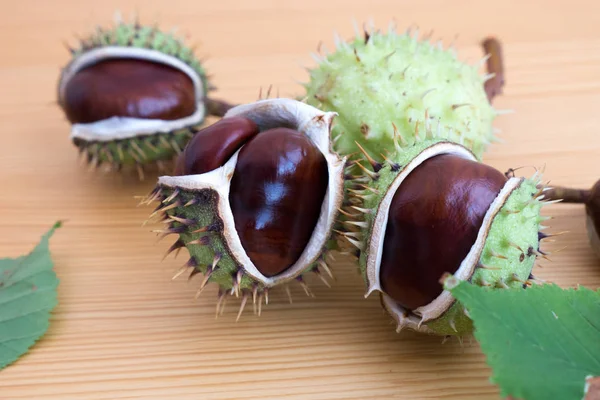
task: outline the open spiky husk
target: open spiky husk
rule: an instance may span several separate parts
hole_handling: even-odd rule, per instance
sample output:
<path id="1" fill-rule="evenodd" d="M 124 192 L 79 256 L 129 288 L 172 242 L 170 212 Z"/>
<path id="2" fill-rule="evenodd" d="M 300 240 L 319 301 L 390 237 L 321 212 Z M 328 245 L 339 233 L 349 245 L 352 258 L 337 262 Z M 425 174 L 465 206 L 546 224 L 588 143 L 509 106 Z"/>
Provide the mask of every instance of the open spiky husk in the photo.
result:
<path id="1" fill-rule="evenodd" d="M 62 70 L 58 85 L 58 104 L 64 106 L 64 89 L 70 78 L 83 68 L 106 59 L 131 58 L 165 64 L 184 72 L 193 82 L 195 89 L 196 111 L 192 115 L 173 121 L 144 119 L 124 117 L 115 117 L 91 123 L 76 123 L 71 126 L 71 139 L 78 148 L 87 162 L 93 166 L 105 165 L 109 168 L 119 170 L 124 166 L 136 166 L 142 175 L 142 167 L 151 164 L 158 164 L 160 168 L 178 154 L 195 132 L 195 128 L 204 122 L 206 114 L 206 94 L 210 89 L 205 70 L 190 48 L 180 39 L 173 34 L 165 32 L 154 26 L 144 26 L 136 22 L 128 23 L 119 19 L 112 28 L 99 28 L 85 38 L 81 39 L 78 47 L 71 49 L 72 58 Z"/>
<path id="2" fill-rule="evenodd" d="M 342 154 L 350 154 L 358 151 L 356 142 L 375 157 L 393 147 L 397 136 L 403 142 L 412 143 L 420 127 L 433 122 L 440 122 L 443 129 L 451 140 L 462 143 L 480 159 L 490 143 L 496 138 L 492 124 L 499 112 L 490 105 L 484 87 L 485 82 L 492 76 L 478 73 L 487 58 L 474 65 L 470 65 L 458 59 L 452 47 L 445 49 L 440 41 L 433 44 L 428 36 L 420 38 L 418 30 L 408 30 L 402 34 L 396 33 L 395 25 L 391 24 L 388 32 L 375 31 L 372 27 L 356 34 L 356 38 L 347 42 L 337 38 L 334 52 L 314 55 L 317 66 L 309 70 L 309 82 L 305 84 L 307 102 L 325 111 L 334 111 L 339 114 L 333 132 L 336 150 Z"/>
<path id="3" fill-rule="evenodd" d="M 351 206 L 349 211 L 354 213 L 350 223 L 360 229 L 347 233 L 347 238 L 359 248 L 359 264 L 367 285 L 366 297 L 375 292 L 379 292 L 382 304 L 396 322 L 398 331 L 405 328 L 421 332 L 442 335 L 464 335 L 472 332 L 472 324 L 461 305 L 446 290 L 430 303 L 414 310 L 405 310 L 383 292 L 379 279 L 379 269 L 390 203 L 396 190 L 401 190 L 402 181 L 426 159 L 442 154 L 453 154 L 469 160 L 476 160 L 475 156 L 466 148 L 443 137 L 437 137 L 429 130 L 426 139 L 397 149 L 395 154 L 387 156 L 386 162 L 373 164 L 373 169 L 367 170 L 357 183 L 351 182 L 347 185 L 366 188 L 358 192 L 352 192 L 360 201 L 361 207 Z M 499 288 L 528 286 L 534 278 L 531 274 L 536 258 L 544 255 L 539 251 L 541 212 L 543 194 L 539 187 L 538 175 L 530 179 L 511 177 L 488 209 L 476 241 L 457 271 L 447 271 L 457 278 L 477 284 Z M 369 154 L 365 154 L 366 159 L 372 159 Z M 357 239 L 359 233 L 361 240 Z"/>
<path id="4" fill-rule="evenodd" d="M 169 224 L 163 234 L 175 234 L 178 238 L 171 250 L 186 247 L 190 255 L 190 259 L 183 269 L 193 275 L 200 273 L 205 277 L 199 290 L 212 281 L 220 287 L 219 296 L 236 295 L 246 299 L 250 297 L 261 304 L 270 289 L 279 286 L 285 287 L 292 282 L 299 282 L 306 292 L 310 293 L 303 277 L 305 273 L 315 273 L 325 281 L 324 273 L 332 275 L 327 263 L 328 252 L 334 247 L 335 241 L 333 236 L 338 211 L 344 199 L 343 178 L 346 160 L 332 151 L 330 141 L 330 130 L 335 113 L 325 113 L 313 107 L 291 99 L 270 99 L 233 107 L 224 117 L 244 116 L 254 121 L 262 131 L 277 127 L 289 127 L 307 135 L 325 157 L 328 167 L 329 183 L 317 225 L 309 242 L 303 253 L 294 265 L 276 276 L 266 277 L 256 268 L 244 250 L 236 230 L 229 201 L 229 189 L 240 149 L 221 167 L 203 174 L 182 176 L 161 176 L 157 185 L 146 202 L 159 201 L 159 205 L 154 214 Z"/>

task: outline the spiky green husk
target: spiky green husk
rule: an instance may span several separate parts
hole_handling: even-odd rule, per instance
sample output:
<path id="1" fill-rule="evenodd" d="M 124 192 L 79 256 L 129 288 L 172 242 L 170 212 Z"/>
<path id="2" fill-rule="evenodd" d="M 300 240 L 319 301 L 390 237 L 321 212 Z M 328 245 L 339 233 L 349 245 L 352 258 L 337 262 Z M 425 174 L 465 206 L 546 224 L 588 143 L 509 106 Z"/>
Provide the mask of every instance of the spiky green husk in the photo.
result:
<path id="1" fill-rule="evenodd" d="M 184 230 L 178 234 L 178 240 L 185 244 L 191 258 L 190 265 L 192 274 L 198 273 L 207 274 L 209 266 L 213 264 L 216 256 L 219 264 L 212 269 L 209 281 L 217 283 L 220 287 L 230 291 L 236 284 L 241 289 L 252 289 L 252 280 L 246 276 L 239 276 L 239 284 L 237 275 L 240 268 L 235 262 L 230 255 L 222 234 L 222 220 L 218 217 L 217 208 L 217 192 L 208 189 L 197 192 L 177 192 L 176 196 L 172 197 L 174 190 L 169 188 L 163 188 L 161 196 L 161 206 L 167 208 L 174 205 L 179 205 L 165 212 L 165 217 L 170 221 L 168 229 L 176 231 Z M 193 232 L 200 229 L 206 229 L 206 232 Z M 179 222 L 174 218 L 187 221 Z"/>
<path id="2" fill-rule="evenodd" d="M 90 50 L 102 47 L 114 46 L 144 48 L 157 51 L 177 58 L 188 65 L 200 76 L 204 86 L 204 93 L 207 93 L 209 88 L 205 70 L 201 63 L 194 54 L 193 49 L 187 46 L 182 40 L 171 33 L 163 32 L 155 26 L 145 26 L 138 23 L 129 23 L 122 21 L 117 21 L 114 26 L 107 28 L 98 27 L 97 30 L 81 40 L 78 47 L 72 50 L 72 54 L 74 58 Z"/>
<path id="3" fill-rule="evenodd" d="M 190 258 L 177 275 L 188 273 L 190 278 L 200 274 L 204 277 L 199 289 L 199 294 L 207 284 L 214 283 L 219 287 L 219 298 L 226 296 L 251 296 L 255 302 L 258 296 L 261 303 L 263 298 L 268 302 L 269 288 L 245 272 L 243 266 L 238 264 L 231 254 L 223 233 L 223 222 L 219 215 L 217 204 L 219 194 L 211 189 L 192 191 L 171 188 L 166 186 L 158 185 L 144 202 L 148 204 L 157 201 L 160 203 L 151 217 L 158 216 L 166 225 L 165 229 L 157 230 L 158 234 L 165 236 L 173 234 L 178 238 L 168 251 L 167 255 L 184 247 L 188 250 Z M 330 238 L 316 262 L 304 268 L 300 275 L 280 284 L 287 288 L 287 284 L 296 282 L 303 288 L 307 295 L 312 295 L 304 279 L 309 274 L 314 274 L 329 286 L 324 274 L 332 277 L 327 258 L 331 249 L 335 249 L 336 241 Z"/>
<path id="4" fill-rule="evenodd" d="M 468 280 L 472 283 L 496 288 L 523 287 L 530 285 L 533 278 L 532 271 L 536 258 L 542 254 L 539 249 L 539 239 L 540 223 L 543 219 L 540 215 L 542 192 L 538 187 L 540 183 L 537 175 L 530 179 L 521 179 L 520 183 L 510 194 L 491 224 L 484 247 L 474 272 Z M 372 189 L 361 192 L 361 221 L 365 223 L 360 230 L 364 239 L 359 256 L 359 266 L 364 278 L 368 281 L 366 267 L 374 225 L 374 221 L 383 198 L 396 177 L 402 172 L 404 167 L 425 150 L 439 143 L 448 142 L 443 138 L 434 138 L 415 143 L 390 156 L 376 173 L 366 173 L 360 180 L 360 186 L 365 184 Z M 464 335 L 470 333 L 473 328 L 472 323 L 461 304 L 455 301 L 451 307 L 440 317 L 423 323 L 424 328 L 438 335 Z"/>
<path id="5" fill-rule="evenodd" d="M 171 133 L 162 133 L 150 136 L 142 136 L 134 138 L 104 142 L 90 142 L 82 140 L 75 140 L 75 144 L 84 155 L 88 162 L 98 166 L 107 165 L 117 169 L 123 166 L 143 165 L 148 162 L 171 161 L 174 155 L 179 154 L 196 131 L 192 128 L 179 130 Z"/>
<path id="6" fill-rule="evenodd" d="M 325 56 L 315 68 L 310 70 L 310 80 L 305 86 L 307 103 L 326 111 L 334 111 L 339 114 L 332 132 L 336 151 L 345 155 L 357 152 L 356 141 L 375 157 L 394 150 L 395 136 L 400 136 L 400 142 L 412 143 L 420 128 L 427 124 L 441 124 L 441 128 L 448 133 L 451 140 L 465 145 L 480 159 L 494 136 L 492 125 L 496 113 L 489 103 L 484 88 L 485 77 L 478 73 L 479 66 L 472 66 L 458 60 L 454 52 L 415 37 L 409 33 L 397 34 L 390 29 L 389 33 L 372 32 L 347 43 L 339 43 L 334 53 Z"/>

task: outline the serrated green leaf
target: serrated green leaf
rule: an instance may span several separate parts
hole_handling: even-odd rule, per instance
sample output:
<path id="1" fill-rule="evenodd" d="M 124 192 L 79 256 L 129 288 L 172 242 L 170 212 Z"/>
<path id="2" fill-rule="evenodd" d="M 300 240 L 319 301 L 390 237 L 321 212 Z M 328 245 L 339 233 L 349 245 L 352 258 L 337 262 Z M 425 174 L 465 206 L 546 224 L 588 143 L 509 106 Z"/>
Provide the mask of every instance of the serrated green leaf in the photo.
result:
<path id="1" fill-rule="evenodd" d="M 59 221 L 42 237 L 40 242 L 29 254 L 13 259 L 0 259 L 0 370 L 12 363 L 29 350 L 34 343 L 46 333 L 49 323 L 50 313 L 57 303 L 57 295 L 56 290 L 59 281 L 53 270 L 53 264 L 49 250 L 49 239 L 57 228 L 62 225 Z"/>
<path id="2" fill-rule="evenodd" d="M 487 358 L 487 362 L 493 370 L 491 381 L 499 386 L 503 397 L 510 396 L 516 399 L 531 400 L 559 399 L 564 400 L 583 400 L 586 377 L 600 375 L 600 293 L 582 287 L 575 289 L 563 289 L 553 284 L 532 287 L 525 289 L 490 290 L 449 277 L 445 285 L 451 292 L 467 309 L 475 327 L 474 334 Z"/>

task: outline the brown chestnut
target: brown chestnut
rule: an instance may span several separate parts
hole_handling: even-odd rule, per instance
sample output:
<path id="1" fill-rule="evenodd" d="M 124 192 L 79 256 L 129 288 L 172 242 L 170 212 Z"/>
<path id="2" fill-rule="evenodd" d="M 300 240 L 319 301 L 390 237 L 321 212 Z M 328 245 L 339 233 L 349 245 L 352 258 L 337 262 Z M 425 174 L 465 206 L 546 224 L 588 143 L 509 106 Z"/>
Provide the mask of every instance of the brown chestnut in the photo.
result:
<path id="1" fill-rule="evenodd" d="M 328 169 L 325 157 L 308 137 L 297 131 L 287 128 L 276 128 L 262 132 L 249 141 L 240 151 L 232 180 L 229 198 L 237 231 L 246 253 L 262 274 L 269 277 L 280 273 L 295 263 L 307 245 L 319 218 L 328 183 Z"/>
<path id="2" fill-rule="evenodd" d="M 242 146 L 259 132 L 258 126 L 249 118 L 237 117 L 225 118 L 197 132 L 184 149 L 177 160 L 174 175 L 180 175 L 199 174 L 208 172 L 224 165 L 229 158 Z"/>
<path id="3" fill-rule="evenodd" d="M 455 273 L 475 241 L 487 210 L 508 179 L 499 171 L 484 164 L 447 154 L 436 156 L 425 161 L 406 177 L 394 196 L 390 207 L 383 248 L 380 272 L 380 277 L 383 290 L 405 309 L 412 310 L 429 303 L 441 294 L 443 288 L 438 282 L 443 273 Z"/>
<path id="4" fill-rule="evenodd" d="M 170 66 L 154 62 L 135 59 L 107 59 L 80 70 L 66 84 L 63 105 L 68 120 L 72 123 L 89 123 L 117 116 L 148 119 L 177 120 L 193 114 L 196 109 L 195 90 L 193 82 L 187 74 Z"/>

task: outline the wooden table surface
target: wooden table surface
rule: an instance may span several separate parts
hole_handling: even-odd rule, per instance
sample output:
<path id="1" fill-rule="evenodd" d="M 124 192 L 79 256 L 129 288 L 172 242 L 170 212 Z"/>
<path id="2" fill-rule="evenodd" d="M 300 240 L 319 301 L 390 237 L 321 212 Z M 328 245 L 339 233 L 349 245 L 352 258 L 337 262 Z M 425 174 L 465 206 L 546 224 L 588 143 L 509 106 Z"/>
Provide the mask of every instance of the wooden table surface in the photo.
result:
<path id="1" fill-rule="evenodd" d="M 414 24 L 449 42 L 457 35 L 456 46 L 462 59 L 473 62 L 482 56 L 478 43 L 486 34 L 496 34 L 504 41 L 508 84 L 495 106 L 517 111 L 496 120 L 504 143 L 493 145 L 484 160 L 501 170 L 524 166 L 523 174 L 533 174 L 533 167 L 546 166 L 545 178 L 553 183 L 589 187 L 600 175 L 600 22 L 597 4 L 590 0 L 500 1 L 357 1 L 351 0 L 255 1 L 142 1 L 23 0 L 2 2 L 0 17 L 0 238 L 0 256 L 13 257 L 28 251 L 57 219 L 68 220 L 50 242 L 60 282 L 59 301 L 48 334 L 22 359 L 0 372 L 0 399 L 422 399 L 498 399 L 498 390 L 488 381 L 491 372 L 477 344 L 452 340 L 442 345 L 440 338 L 408 333 L 396 334 L 390 318 L 382 312 L 376 296 L 363 299 L 364 286 L 353 265 L 342 257 L 334 266 L 337 280 L 331 290 L 316 282 L 313 287 L 316 298 L 307 298 L 299 287 L 293 287 L 293 305 L 279 290 L 259 318 L 248 311 L 235 323 L 239 301 L 230 301 L 224 314 L 215 320 L 216 287 L 209 287 L 197 301 L 193 299 L 199 281 L 171 280 L 172 273 L 185 261 L 184 256 L 160 261 L 169 241 L 157 243 L 149 227 L 140 226 L 151 209 L 138 206 L 134 196 L 146 194 L 154 184 L 156 175 L 139 184 L 135 178 L 89 173 L 77 163 L 77 153 L 68 139 L 69 126 L 55 103 L 55 87 L 60 67 L 69 59 L 62 41 L 74 43 L 75 36 L 111 22 L 118 7 L 126 18 L 137 11 L 142 22 L 158 22 L 163 29 L 174 26 L 198 43 L 197 54 L 207 57 L 206 65 L 214 77 L 218 96 L 237 103 L 257 100 L 259 89 L 271 85 L 284 97 L 302 92 L 297 82 L 308 78 L 303 66 L 314 65 L 310 55 L 320 41 L 332 48 L 334 30 L 346 38 L 353 34 L 353 20 L 360 24 L 372 17 L 377 27 L 385 27 L 393 17 L 401 28 Z M 543 213 L 554 216 L 550 231 L 570 231 L 545 249 L 562 250 L 535 270 L 538 276 L 567 287 L 582 284 L 595 289 L 600 286 L 600 264 L 587 245 L 582 206 L 553 205 Z"/>

